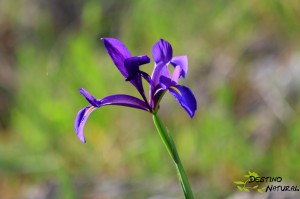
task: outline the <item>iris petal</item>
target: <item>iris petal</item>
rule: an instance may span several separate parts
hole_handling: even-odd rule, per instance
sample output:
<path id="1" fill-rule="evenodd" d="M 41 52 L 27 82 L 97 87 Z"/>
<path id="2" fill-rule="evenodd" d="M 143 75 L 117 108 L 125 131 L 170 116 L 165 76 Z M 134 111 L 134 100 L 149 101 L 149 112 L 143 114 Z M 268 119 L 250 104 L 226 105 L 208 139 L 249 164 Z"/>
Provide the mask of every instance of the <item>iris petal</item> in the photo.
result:
<path id="1" fill-rule="evenodd" d="M 80 88 L 79 91 L 86 99 L 90 104 L 96 107 L 99 107 L 101 105 L 99 101 L 89 93 L 89 92 L 82 88 Z"/>
<path id="2" fill-rule="evenodd" d="M 156 63 L 160 63 L 161 62 L 166 63 L 170 61 L 171 61 L 173 53 L 171 44 L 168 42 L 162 39 L 161 39 L 153 46 L 152 51 L 153 58 Z"/>
<path id="3" fill-rule="evenodd" d="M 149 111 L 149 109 L 145 102 L 135 97 L 129 95 L 121 94 L 117 94 L 115 95 L 111 95 L 103 98 L 99 100 L 97 100 L 97 107 L 90 105 L 80 110 L 77 115 L 75 121 L 75 131 L 78 137 L 81 142 L 86 142 L 84 137 L 84 133 L 83 131 L 85 123 L 92 111 L 102 106 L 115 105 L 123 106 L 140 109 L 142 110 Z M 89 97 L 86 97 L 88 101 L 89 101 Z M 85 96 L 87 95 L 85 92 Z"/>
<path id="4" fill-rule="evenodd" d="M 162 76 L 164 76 L 166 78 L 170 79 L 170 75 L 168 67 L 165 63 L 161 62 L 160 63 L 156 65 L 151 76 L 152 77 L 152 81 L 151 85 L 152 87 L 156 87 L 160 82 Z"/>
<path id="5" fill-rule="evenodd" d="M 195 97 L 191 90 L 187 87 L 179 85 L 175 85 L 177 86 L 172 86 L 168 88 L 169 91 L 175 98 L 180 104 L 187 112 L 191 118 L 193 117 L 195 112 L 197 109 L 197 102 Z"/>
<path id="6" fill-rule="evenodd" d="M 128 73 L 124 65 L 125 58 L 126 59 L 132 57 L 129 51 L 124 44 L 120 41 L 116 39 L 112 38 L 101 38 L 104 43 L 106 49 L 108 53 L 119 70 L 123 75 L 126 79 L 128 77 Z"/>
<path id="7" fill-rule="evenodd" d="M 175 68 L 175 69 L 172 76 L 172 82 L 176 84 L 177 84 L 180 78 L 182 71 L 180 66 L 178 64 Z"/>
<path id="8" fill-rule="evenodd" d="M 186 76 L 188 69 L 188 61 L 187 56 L 175 56 L 177 57 L 173 57 L 170 63 L 175 67 L 178 66 L 180 66 L 181 70 L 181 76 L 184 77 Z"/>
<path id="9" fill-rule="evenodd" d="M 147 111 L 149 111 L 149 109 L 146 103 L 143 101 L 135 97 L 129 95 L 121 94 L 114 94 L 116 95 L 111 95 L 103 98 L 99 100 L 101 104 L 101 106 L 114 105 L 124 106 L 134 108 L 141 109 Z"/>
<path id="10" fill-rule="evenodd" d="M 142 56 L 138 56 L 132 57 L 125 59 L 124 63 L 126 70 L 128 74 L 127 80 L 133 79 L 135 77 L 140 73 L 139 66 L 140 68 L 140 65 L 146 64 L 150 62 L 150 58 L 148 56 L 144 55 Z"/>
<path id="11" fill-rule="evenodd" d="M 119 70 L 123 75 L 125 77 L 126 81 L 130 81 L 130 83 L 134 85 L 145 101 L 146 98 L 144 92 L 144 90 L 141 77 L 143 76 L 148 82 L 149 80 L 148 75 L 145 75 L 146 73 L 141 74 L 141 71 L 139 70 L 139 66 L 150 62 L 150 58 L 149 57 L 145 55 L 132 57 L 129 51 L 124 44 L 120 41 L 116 39 L 112 38 L 102 38 L 103 41 L 106 49 L 115 64 Z"/>
<path id="12" fill-rule="evenodd" d="M 86 122 L 86 121 L 93 110 L 94 111 L 96 108 L 93 106 L 87 106 L 79 111 L 76 117 L 75 122 L 75 131 L 78 137 L 81 142 L 86 142 L 85 138 L 84 137 L 84 131 L 83 133 L 84 126 Z"/>

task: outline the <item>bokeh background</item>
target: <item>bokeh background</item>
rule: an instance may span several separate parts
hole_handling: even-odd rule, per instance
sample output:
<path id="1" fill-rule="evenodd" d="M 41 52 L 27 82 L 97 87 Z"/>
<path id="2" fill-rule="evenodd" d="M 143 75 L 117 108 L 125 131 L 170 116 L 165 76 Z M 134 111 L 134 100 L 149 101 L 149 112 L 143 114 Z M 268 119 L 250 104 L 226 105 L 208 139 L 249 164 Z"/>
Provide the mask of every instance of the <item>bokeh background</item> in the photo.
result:
<path id="1" fill-rule="evenodd" d="M 192 88 L 198 101 L 198 109 L 194 118 L 190 119 L 185 112 L 169 94 L 164 97 L 159 113 L 173 136 L 197 198 L 228 198 L 238 191 L 232 181 L 241 180 L 248 171 L 254 171 L 263 176 L 281 176 L 284 183 L 300 186 L 300 114 L 300 24 L 300 4 L 297 0 L 207 1 L 152 0 L 96 1 L 23 0 L 19 1 L 0 1 L 0 193 L 2 199 L 42 199 L 155 198 L 183 198 L 174 167 L 153 125 L 151 115 L 145 112 L 123 107 L 104 107 L 94 112 L 88 120 L 85 130 L 87 143 L 83 144 L 77 139 L 73 127 L 75 114 L 88 103 L 78 92 L 78 88 L 84 87 L 99 99 L 109 94 L 126 93 L 139 96 L 133 86 L 126 82 L 112 62 L 99 37 L 114 37 L 123 41 L 134 55 L 151 54 L 152 45 L 161 38 L 168 40 L 173 46 L 174 55 L 189 55 L 189 74 L 180 83 Z M 153 62 L 142 69 L 150 73 L 153 68 Z"/>

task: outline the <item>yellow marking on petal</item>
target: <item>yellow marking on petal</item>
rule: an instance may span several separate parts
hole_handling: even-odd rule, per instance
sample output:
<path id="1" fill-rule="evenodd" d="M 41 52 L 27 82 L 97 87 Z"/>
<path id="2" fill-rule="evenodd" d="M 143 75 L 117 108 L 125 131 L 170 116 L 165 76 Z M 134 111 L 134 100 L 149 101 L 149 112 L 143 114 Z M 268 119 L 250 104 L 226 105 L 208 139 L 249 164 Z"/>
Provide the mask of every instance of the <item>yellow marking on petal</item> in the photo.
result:
<path id="1" fill-rule="evenodd" d="M 173 86 L 170 86 L 170 88 L 171 88 L 181 95 L 181 93 L 179 89 Z"/>
<path id="2" fill-rule="evenodd" d="M 85 115 L 89 114 L 92 110 L 92 109 L 96 107 L 92 106 L 85 112 Z"/>

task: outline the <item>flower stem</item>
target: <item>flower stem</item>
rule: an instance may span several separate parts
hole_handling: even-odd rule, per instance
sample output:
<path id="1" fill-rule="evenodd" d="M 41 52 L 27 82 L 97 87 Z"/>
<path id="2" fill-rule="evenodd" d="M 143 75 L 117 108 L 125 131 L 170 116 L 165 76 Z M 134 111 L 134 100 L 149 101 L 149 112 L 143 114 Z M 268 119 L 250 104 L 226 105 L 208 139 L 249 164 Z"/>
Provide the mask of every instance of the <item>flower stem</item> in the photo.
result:
<path id="1" fill-rule="evenodd" d="M 174 142 L 170 134 L 169 135 L 165 127 L 160 119 L 157 114 L 153 114 L 153 120 L 159 134 L 163 142 L 166 147 L 169 154 L 174 162 L 176 166 L 177 171 L 179 176 L 180 183 L 181 185 L 186 199 L 194 199 L 193 193 L 189 183 L 188 178 L 183 167 L 180 159 Z"/>

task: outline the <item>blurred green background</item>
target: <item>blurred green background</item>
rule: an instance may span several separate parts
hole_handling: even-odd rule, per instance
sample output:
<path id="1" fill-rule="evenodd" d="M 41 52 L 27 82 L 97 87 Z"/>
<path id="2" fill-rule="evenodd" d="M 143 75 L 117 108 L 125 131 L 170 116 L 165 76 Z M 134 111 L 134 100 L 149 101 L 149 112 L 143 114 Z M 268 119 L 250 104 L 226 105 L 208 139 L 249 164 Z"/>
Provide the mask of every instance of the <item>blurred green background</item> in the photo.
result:
<path id="1" fill-rule="evenodd" d="M 254 171 L 263 176 L 281 176 L 284 181 L 300 186 L 300 114 L 300 38 L 300 3 L 294 0 L 232 1 L 217 0 L 207 1 L 189 0 L 185 1 L 171 0 L 160 1 L 132 0 L 116 1 L 50 0 L 46 1 L 31 0 L 27 1 L 0 1 L 0 187 L 1 199 L 44 199 L 63 198 L 67 199 L 128 198 L 183 198 L 174 167 L 153 125 L 151 115 L 145 112 L 122 107 L 102 107 L 90 116 L 85 129 L 87 144 L 80 143 L 75 134 L 73 125 L 76 113 L 88 103 L 78 92 L 78 88 L 84 87 L 99 99 L 109 94 L 126 93 L 138 96 L 133 86 L 126 82 L 111 60 L 99 37 L 114 37 L 123 41 L 134 55 L 151 54 L 152 45 L 162 37 L 172 44 L 174 55 L 189 55 L 189 71 L 186 79 L 180 82 L 194 90 L 198 103 L 198 110 L 192 120 L 169 93 L 164 97 L 159 114 L 173 136 L 197 198 L 226 198 L 238 191 L 232 181 L 240 180 L 249 171 Z M 153 63 L 142 68 L 150 73 L 153 68 Z"/>

